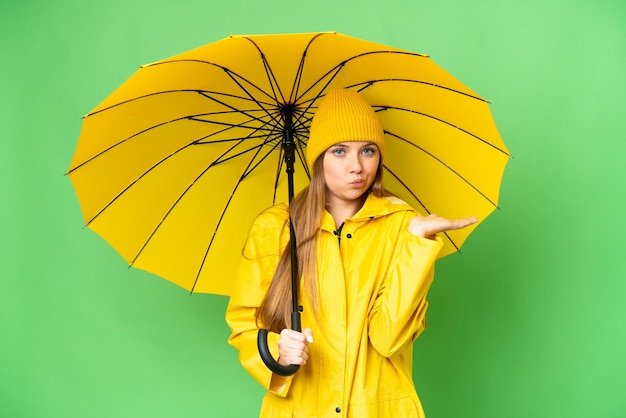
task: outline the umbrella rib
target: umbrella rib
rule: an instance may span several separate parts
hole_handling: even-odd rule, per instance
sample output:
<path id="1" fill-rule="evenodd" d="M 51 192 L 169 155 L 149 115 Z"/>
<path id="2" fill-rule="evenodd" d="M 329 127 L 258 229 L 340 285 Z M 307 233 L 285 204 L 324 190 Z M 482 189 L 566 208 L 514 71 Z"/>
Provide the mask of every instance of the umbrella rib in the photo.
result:
<path id="1" fill-rule="evenodd" d="M 213 113 L 204 113 L 206 114 L 189 115 L 174 119 L 154 125 L 133 134 L 125 138 L 101 151 L 74 167 L 67 171 L 66 175 L 68 175 L 85 165 L 121 145 L 145 133 L 169 124 L 185 120 L 191 120 L 199 122 L 213 123 L 227 126 L 227 128 L 210 134 L 194 141 L 194 142 L 198 142 L 211 136 L 213 136 L 226 131 L 232 128 L 241 128 L 258 130 L 258 128 L 245 126 L 246 125 L 237 124 L 239 125 L 217 122 L 210 122 L 202 119 L 198 119 L 199 116 L 211 115 Z M 234 138 L 234 139 L 211 141 L 211 143 L 234 141 L 238 140 L 238 138 Z"/>
<path id="2" fill-rule="evenodd" d="M 388 131 L 385 131 L 386 134 L 403 141 L 414 147 L 415 147 L 439 163 L 445 167 L 464 182 L 479 194 L 492 205 L 496 208 L 499 206 L 494 202 L 462 175 L 439 158 L 422 147 L 410 141 L 405 138 Z"/>
<path id="3" fill-rule="evenodd" d="M 274 204 L 276 203 L 278 187 L 278 182 L 279 184 L 280 177 L 284 163 L 284 149 L 282 146 L 279 151 L 279 157 L 277 161 L 276 173 L 275 178 L 273 190 L 272 201 L 273 205 Z"/>
<path id="4" fill-rule="evenodd" d="M 276 150 L 276 148 L 280 147 L 281 157 L 282 155 L 282 141 L 273 141 L 276 139 L 280 139 L 279 137 L 282 133 L 273 131 L 272 133 L 267 135 L 273 139 L 266 141 L 258 146 L 259 150 L 264 145 L 270 144 L 274 142 L 274 145 L 270 147 L 266 154 L 261 158 L 251 167 L 250 167 L 252 163 L 258 154 L 258 151 L 255 155 L 253 159 L 250 163 L 247 168 L 242 175 L 241 179 L 245 178 L 251 173 Z M 249 152 L 249 150 L 245 152 Z M 223 160 L 222 162 L 227 160 Z"/>
<path id="5" fill-rule="evenodd" d="M 355 55 L 344 60 L 329 70 L 315 81 L 309 88 L 301 94 L 304 95 L 332 73 L 335 72 L 335 73 L 330 80 L 319 92 L 315 100 L 321 96 L 321 92 L 325 90 L 333 79 L 337 76 L 340 71 L 346 68 L 346 65 L 350 62 L 369 55 L 380 54 L 392 54 L 405 55 L 422 58 L 430 59 L 428 55 L 403 51 L 377 50 L 379 51 L 369 51 Z M 380 80 L 369 80 L 369 81 L 348 86 L 343 86 L 346 88 L 351 88 L 361 85 L 365 86 L 358 91 L 360 91 L 379 81 L 391 81 L 395 80 L 400 81 L 410 81 L 417 82 L 435 87 L 444 89 L 482 101 L 486 102 L 486 100 L 480 97 L 445 86 L 428 82 L 416 80 L 392 79 L 382 79 Z M 311 43 L 312 43 L 317 37 L 311 39 Z"/>
<path id="6" fill-rule="evenodd" d="M 396 110 L 404 112 L 407 112 L 423 116 L 445 124 L 458 130 L 480 141 L 507 156 L 509 156 L 508 152 L 473 133 L 463 128 L 445 120 L 429 114 L 409 109 L 389 106 L 379 106 L 373 105 L 373 107 L 381 107 L 375 112 L 381 112 L 387 110 Z"/>
<path id="7" fill-rule="evenodd" d="M 309 49 L 315 40 L 319 37 L 328 33 L 318 33 L 310 39 L 303 51 L 292 88 L 290 96 L 290 100 L 295 101 L 300 97 L 298 93 L 300 89 L 305 63 Z"/>
<path id="8" fill-rule="evenodd" d="M 145 68 L 159 65 L 163 65 L 185 63 L 198 63 L 213 66 L 222 69 L 233 81 L 252 101 L 258 105 L 260 109 L 267 111 L 267 109 L 263 106 L 268 104 L 260 100 L 249 92 L 249 90 L 238 80 L 241 80 L 253 87 L 272 101 L 272 103 L 276 103 L 277 99 L 275 93 L 273 95 L 265 91 L 260 87 L 247 79 L 226 67 L 207 61 L 195 59 L 182 59 L 180 60 L 176 60 L 162 61 L 146 65 L 141 68 Z M 201 92 L 201 90 L 195 89 L 182 89 L 163 92 L 152 93 L 123 101 L 112 105 L 94 112 L 89 113 L 86 117 L 96 114 L 125 103 L 158 94 L 178 92 Z M 223 94 L 224 96 L 238 97 L 230 94 Z M 213 93 L 216 94 L 221 94 L 223 93 Z M 268 115 L 271 116 L 268 111 Z"/>
<path id="9" fill-rule="evenodd" d="M 419 204 L 426 212 L 426 213 L 430 215 L 432 213 L 418 197 L 399 176 L 390 169 L 387 165 L 383 163 L 384 169 L 396 179 L 402 186 Z M 443 233 L 451 244 L 455 247 L 456 251 L 460 250 L 454 241 L 449 235 L 447 231 L 443 231 Z"/>
<path id="10" fill-rule="evenodd" d="M 299 99 L 305 95 L 319 84 L 325 79 L 328 78 L 328 80 L 324 86 L 318 90 L 313 99 L 309 100 L 309 104 L 306 109 L 307 110 L 311 107 L 313 102 L 322 96 L 322 94 L 326 89 L 338 75 L 344 67 L 346 61 L 343 61 L 328 71 L 320 77 L 304 91 L 302 93 L 298 98 Z"/>
<path id="11" fill-rule="evenodd" d="M 310 169 L 306 161 L 306 155 L 302 145 L 306 142 L 301 137 L 308 137 L 308 130 L 305 134 L 301 134 L 295 130 L 294 137 L 298 140 L 294 141 L 296 144 L 296 149 L 298 157 L 304 169 L 306 175 L 310 182 L 311 176 Z"/>
<path id="12" fill-rule="evenodd" d="M 259 138 L 267 135 L 262 135 L 253 137 L 249 136 L 209 142 L 198 142 L 207 137 L 207 136 L 194 140 L 184 145 L 163 158 L 157 162 L 141 174 L 114 197 L 90 219 L 86 223 L 87 226 L 103 213 L 110 206 L 144 177 L 170 158 L 191 146 L 198 145 L 221 143 L 237 141 L 237 143 L 224 152 L 212 163 L 207 167 L 209 168 L 221 162 L 223 162 L 231 158 L 223 159 L 222 158 L 240 144 L 251 138 Z M 262 143 L 240 153 L 237 155 L 242 155 L 264 145 Z M 78 168 L 77 166 L 74 170 Z"/>
<path id="13" fill-rule="evenodd" d="M 396 82 L 407 82 L 421 84 L 442 89 L 455 93 L 463 95 L 482 102 L 489 103 L 489 101 L 481 97 L 457 90 L 450 87 L 425 81 L 412 79 L 392 78 L 384 78 L 382 79 L 373 79 L 368 81 L 346 86 L 346 88 L 351 88 L 361 86 L 363 86 L 357 90 L 360 92 L 373 85 L 377 83 L 389 81 Z"/>
<path id="14" fill-rule="evenodd" d="M 148 169 L 142 173 L 134 180 L 125 187 L 116 195 L 104 206 L 93 216 L 86 222 L 85 226 L 88 226 L 104 212 L 108 208 L 150 172 L 166 161 L 170 158 L 189 147 L 195 144 L 191 142 L 176 150 L 160 160 L 153 165 Z M 131 261 L 130 265 L 134 264 Z"/>
<path id="15" fill-rule="evenodd" d="M 242 151 L 236 154 L 230 155 L 226 158 L 221 158 L 224 154 L 214 161 L 211 165 L 214 166 L 218 164 L 223 163 L 237 157 L 241 156 L 250 152 L 254 150 L 258 150 L 268 143 L 273 141 L 264 141 L 264 142 Z M 276 143 L 268 153 L 268 154 L 272 152 L 280 143 Z M 246 177 L 256 166 L 249 171 L 246 171 L 242 178 Z M 259 165 L 261 161 L 260 160 Z"/>
<path id="16" fill-rule="evenodd" d="M 299 111 L 294 122 L 294 125 L 305 126 L 306 121 L 312 120 L 312 116 L 307 118 L 307 120 L 303 122 L 302 119 L 305 115 L 308 115 L 313 105 L 322 95 L 322 94 L 337 76 L 342 67 L 337 65 L 334 70 L 334 74 L 331 70 L 325 74 L 316 81 L 298 97 L 296 99 L 297 101 L 311 90 L 325 78 L 327 78 L 332 73 L 332 76 L 328 79 L 326 83 L 323 87 L 319 89 L 313 98 L 308 100 L 305 108 Z M 304 101 L 299 103 L 304 105 Z"/>
<path id="17" fill-rule="evenodd" d="M 295 99 L 297 101 L 311 90 L 324 79 L 333 74 L 329 81 L 322 88 L 318 90 L 314 99 L 312 99 L 306 109 L 309 110 L 313 102 L 323 95 L 322 93 L 337 75 L 343 67 L 351 58 L 350 58 L 341 62 L 334 67 L 330 69 L 320 77 L 304 91 L 300 95 L 296 94 Z M 301 77 L 301 75 L 304 71 L 305 60 L 309 49 L 317 39 L 324 35 L 335 34 L 334 32 L 326 32 L 322 33 L 319 33 L 310 39 L 306 47 L 303 52 L 299 68 L 298 76 Z M 298 79 L 298 90 L 300 85 L 300 79 Z"/>
<path id="18" fill-rule="evenodd" d="M 262 127 L 247 126 L 243 123 L 239 123 L 239 124 L 223 122 L 218 120 L 209 120 L 200 118 L 197 116 L 206 116 L 204 115 L 198 115 L 194 116 L 190 116 L 185 118 L 197 122 L 205 123 L 224 126 L 227 128 L 214 132 L 206 136 L 207 138 L 227 131 L 231 129 L 236 128 L 248 129 L 254 131 L 270 131 Z M 265 126 L 266 122 L 265 121 L 259 120 L 261 123 L 262 121 Z"/>
<path id="19" fill-rule="evenodd" d="M 219 160 L 230 151 L 235 148 L 238 144 L 235 144 L 219 156 L 200 173 L 187 187 L 170 207 L 164 215 L 161 220 L 152 231 L 129 265 L 132 266 L 140 256 L 162 225 L 178 204 L 195 184 L 198 182 L 200 178 L 204 175 L 213 167 L 220 162 Z M 114 200 L 118 198 L 134 184 L 149 172 L 174 154 L 172 154 L 160 161 L 144 173 L 130 185 L 121 192 Z M 257 149 L 256 156 L 261 148 L 261 145 L 250 149 L 249 151 L 255 148 Z M 182 149 L 195 144 L 192 143 Z M 244 137 L 239 143 L 245 141 Z"/>
<path id="20" fill-rule="evenodd" d="M 250 92 L 239 80 L 241 80 L 253 87 L 276 103 L 279 103 L 275 87 L 279 90 L 281 100 L 285 100 L 282 92 L 279 87 L 274 74 L 263 52 L 257 44 L 251 38 L 245 37 L 243 38 L 252 43 L 259 53 L 265 69 L 272 90 L 272 94 L 265 91 L 257 85 L 253 83 L 246 78 L 228 68 L 212 62 L 196 59 L 189 59 L 162 61 L 145 66 L 165 65 L 186 62 L 195 62 L 214 66 L 222 69 L 241 90 L 253 101 L 272 118 L 275 119 L 275 116 L 268 112 L 261 101 L 253 95 Z M 329 71 L 312 86 L 304 92 L 305 93 L 310 90 L 322 79 L 330 74 L 334 71 L 336 72 L 324 87 L 324 89 L 330 84 L 340 70 L 341 64 Z M 307 49 L 308 49 L 314 40 L 324 34 L 318 34 L 310 40 Z M 300 79 L 303 69 L 299 69 L 298 81 Z M 320 97 L 321 91 L 316 95 L 316 99 Z M 301 62 L 302 67 L 305 64 Z"/>
<path id="21" fill-rule="evenodd" d="M 244 137 L 219 156 L 201 172 L 187 188 L 183 192 L 171 206 L 157 225 L 150 234 L 133 259 L 130 264 L 132 266 L 143 252 L 156 233 L 157 233 L 163 223 L 185 195 L 208 170 L 218 164 L 235 157 L 223 158 L 239 145 L 247 140 L 249 137 Z M 187 147 L 191 145 L 202 145 L 203 143 L 198 144 L 197 141 L 191 143 L 171 154 L 159 162 L 143 173 L 123 190 L 96 215 L 97 216 L 101 213 L 124 193 L 128 190 L 142 178 L 166 160 Z M 256 149 L 256 151 L 243 173 L 248 175 L 248 169 L 260 151 L 263 145 L 269 141 L 263 141 L 263 142 L 237 154 L 242 155 Z M 240 181 L 244 178 L 242 174 Z M 222 214 L 219 222 L 221 223 Z M 236 188 L 232 193 L 234 194 Z M 93 221 L 94 218 L 89 222 Z"/>
<path id="22" fill-rule="evenodd" d="M 276 117 L 265 107 L 260 104 L 262 103 L 247 90 L 236 78 L 240 78 L 260 91 L 264 94 L 268 96 L 274 101 L 276 108 L 278 108 L 278 101 L 276 97 L 273 97 L 256 85 L 250 82 L 246 79 L 233 72 L 226 68 L 224 68 L 228 76 L 232 79 L 234 83 L 238 85 L 241 90 L 248 95 L 248 97 L 260 107 L 273 121 L 277 121 Z M 278 120 L 277 124 L 281 122 Z"/>
<path id="23" fill-rule="evenodd" d="M 266 58 L 264 53 L 259 46 L 254 40 L 249 37 L 242 37 L 251 43 L 256 48 L 260 55 L 264 68 L 272 90 L 272 94 L 273 98 L 276 103 L 280 102 L 285 103 L 285 98 L 276 79 L 275 75 L 270 66 Z M 280 96 L 280 100 L 278 99 L 277 90 Z"/>
<path id="24" fill-rule="evenodd" d="M 264 105 L 270 105 L 259 101 L 250 94 L 235 78 L 231 77 L 236 84 L 240 87 L 259 108 L 254 111 L 260 111 L 265 113 L 274 122 L 278 121 L 277 120 L 276 116 L 267 109 Z M 222 105 L 233 110 L 236 113 L 240 113 L 245 115 L 251 118 L 251 119 L 259 121 L 265 124 L 268 123 L 264 120 L 248 113 L 248 111 L 243 111 L 216 98 L 210 95 L 200 92 L 201 95 Z M 228 73 L 230 77 L 230 72 L 228 72 Z"/>
<path id="25" fill-rule="evenodd" d="M 222 154 L 217 160 L 212 163 L 212 166 L 229 160 L 247 153 L 255 149 L 260 149 L 264 145 L 274 142 L 280 143 L 280 132 L 277 133 L 276 124 L 271 124 L 266 121 L 259 119 L 264 125 L 256 128 L 254 132 L 251 133 L 244 138 L 241 138 L 241 142 L 251 138 L 266 138 L 263 142 L 253 147 L 230 156 L 227 158 L 222 159 L 227 153 Z M 198 145 L 211 144 L 215 141 L 211 141 L 209 142 L 197 142 Z M 253 135 L 253 133 L 258 131 L 267 132 L 259 135 Z M 269 130 L 264 127 L 269 124 L 271 127 Z M 274 117 L 271 121 L 275 121 Z M 233 147 L 229 151 L 235 148 Z"/>
<path id="26" fill-rule="evenodd" d="M 258 147 L 256 152 L 250 160 L 236 184 L 223 209 L 207 247 L 190 291 L 192 294 L 199 279 L 210 250 L 221 225 L 224 217 L 236 192 L 242 181 L 249 172 L 250 167 L 255 159 L 261 151 L 261 147 Z M 165 220 L 165 219 L 184 195 L 199 179 L 203 175 L 207 172 L 210 167 L 206 168 L 200 175 L 188 188 L 172 207 L 161 223 Z M 155 229 L 154 233 L 156 233 Z"/>
<path id="27" fill-rule="evenodd" d="M 431 58 L 427 55 L 405 51 L 398 51 L 380 50 L 378 51 L 370 51 L 355 55 L 336 65 L 345 68 L 349 62 L 365 56 L 377 54 L 390 54 L 407 55 L 427 59 Z M 352 86 L 345 86 L 348 87 L 354 87 L 360 85 L 367 85 L 363 88 L 366 88 L 368 84 L 379 81 L 390 81 L 394 80 L 403 81 L 414 81 L 444 89 L 476 99 L 482 101 L 486 101 L 486 100 L 478 96 L 464 92 L 438 84 L 416 80 L 392 79 L 383 79 L 381 80 L 374 80 L 356 84 Z M 333 71 L 332 68 L 329 72 Z"/>
<path id="28" fill-rule="evenodd" d="M 244 91 L 256 102 L 258 100 L 248 93 L 246 89 L 242 87 L 238 81 L 234 80 L 234 76 L 235 77 L 244 81 L 248 84 L 253 87 L 273 101 L 276 99 L 273 96 L 258 86 L 239 74 L 233 71 L 228 68 L 218 64 L 211 62 L 203 60 L 197 59 L 178 59 L 174 60 L 168 60 L 162 61 L 147 65 L 144 67 L 152 66 L 173 64 L 189 62 L 204 64 L 216 67 L 221 69 L 226 72 L 233 81 Z"/>
<path id="29" fill-rule="evenodd" d="M 87 118 L 122 105 L 147 98 L 164 94 L 183 93 L 198 93 L 202 95 L 203 93 L 220 95 L 237 99 L 247 100 L 245 97 L 232 94 L 213 91 L 209 91 L 198 89 L 177 89 L 173 90 L 167 90 L 150 93 L 127 99 L 98 110 L 89 113 L 83 117 L 83 119 Z M 262 103 L 267 104 L 267 103 L 257 100 L 252 101 L 257 104 Z M 239 109 L 230 108 L 238 112 L 239 112 Z"/>
<path id="30" fill-rule="evenodd" d="M 304 66 L 307 52 L 307 50 L 310 45 L 311 40 L 303 52 L 295 75 L 290 94 L 290 101 L 295 102 L 298 96 L 298 92 L 302 81 L 302 75 L 304 70 Z"/>
<path id="31" fill-rule="evenodd" d="M 149 66 L 164 65 L 188 62 L 192 62 L 214 66 L 222 69 L 241 90 L 246 93 L 251 100 L 259 105 L 260 108 L 267 111 L 266 108 L 261 105 L 261 101 L 249 92 L 249 90 L 243 86 L 239 80 L 242 80 L 269 98 L 274 102 L 277 102 L 276 96 L 268 93 L 259 86 L 253 83 L 241 75 L 221 65 L 207 61 L 196 59 L 181 59 L 179 60 L 170 60 L 162 61 L 148 65 Z M 251 41 L 259 51 L 261 54 L 263 60 L 264 56 L 261 50 L 249 38 L 245 38 Z M 273 117 L 270 115 L 268 111 L 268 116 Z"/>
<path id="32" fill-rule="evenodd" d="M 76 166 L 70 169 L 66 174 L 70 174 L 75 171 L 92 161 L 110 151 L 130 140 L 139 136 L 144 133 L 148 132 L 151 130 L 156 129 L 162 126 L 182 120 L 189 118 L 187 117 L 182 117 L 154 125 L 135 133 L 125 138 L 103 150 L 94 155 Z"/>

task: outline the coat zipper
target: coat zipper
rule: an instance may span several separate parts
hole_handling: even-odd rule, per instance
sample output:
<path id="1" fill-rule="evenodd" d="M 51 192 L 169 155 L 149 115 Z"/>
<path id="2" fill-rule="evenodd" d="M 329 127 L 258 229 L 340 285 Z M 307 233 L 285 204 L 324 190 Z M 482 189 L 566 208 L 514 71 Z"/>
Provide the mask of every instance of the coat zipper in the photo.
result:
<path id="1" fill-rule="evenodd" d="M 337 236 L 338 241 L 338 245 L 340 245 L 341 237 L 341 232 L 343 227 L 345 223 L 344 221 L 334 232 L 333 230 L 333 234 Z"/>

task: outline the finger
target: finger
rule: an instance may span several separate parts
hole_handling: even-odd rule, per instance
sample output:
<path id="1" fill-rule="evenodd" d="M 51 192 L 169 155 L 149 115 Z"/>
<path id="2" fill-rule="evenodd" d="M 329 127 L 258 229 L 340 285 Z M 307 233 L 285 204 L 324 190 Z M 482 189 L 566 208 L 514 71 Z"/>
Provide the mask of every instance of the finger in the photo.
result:
<path id="1" fill-rule="evenodd" d="M 303 344 L 298 347 L 291 347 L 287 348 L 279 349 L 279 358 L 285 362 L 289 364 L 305 364 L 308 359 L 308 347 Z"/>
<path id="2" fill-rule="evenodd" d="M 458 219 L 454 221 L 453 220 L 454 229 L 461 229 L 478 222 L 477 218 L 473 217 L 468 217 L 470 218 Z"/>
<path id="3" fill-rule="evenodd" d="M 278 342 L 279 348 L 284 352 L 296 352 L 303 351 L 307 349 L 307 343 L 303 334 L 299 333 L 291 334 L 293 333 L 281 333 L 281 336 Z M 291 338 L 293 336 L 296 338 Z"/>
<path id="4" fill-rule="evenodd" d="M 439 222 L 431 225 L 433 234 L 434 233 L 444 232 L 450 230 L 456 230 L 464 228 L 477 222 L 477 220 L 474 216 L 469 218 L 466 218 L 449 220 L 444 218 L 439 218 Z"/>
<path id="5" fill-rule="evenodd" d="M 308 355 L 304 354 L 306 355 L 280 355 L 278 361 L 281 364 L 285 366 L 292 365 L 305 365 L 308 359 Z"/>
<path id="6" fill-rule="evenodd" d="M 307 342 L 309 343 L 313 343 L 313 339 L 312 330 L 311 328 L 306 328 L 302 330 L 302 334 L 304 335 Z"/>
<path id="7" fill-rule="evenodd" d="M 279 353 L 284 356 L 287 355 L 291 355 L 294 353 L 299 353 L 307 350 L 307 345 L 303 342 L 286 339 L 284 340 L 279 340 L 278 344 L 279 346 Z"/>
<path id="8" fill-rule="evenodd" d="M 288 329 L 283 329 L 280 334 L 282 338 L 283 337 L 290 340 L 303 342 L 307 340 L 304 334 L 300 332 L 294 330 Z"/>

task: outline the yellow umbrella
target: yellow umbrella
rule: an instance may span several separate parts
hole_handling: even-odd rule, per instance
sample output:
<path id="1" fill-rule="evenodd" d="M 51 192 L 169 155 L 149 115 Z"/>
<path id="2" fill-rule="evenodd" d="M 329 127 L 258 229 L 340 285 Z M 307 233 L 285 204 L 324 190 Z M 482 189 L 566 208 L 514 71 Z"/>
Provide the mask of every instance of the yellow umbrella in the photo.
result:
<path id="1" fill-rule="evenodd" d="M 290 196 L 285 171 L 285 137 L 294 142 L 294 188 L 297 192 L 309 182 L 309 172 L 304 158 L 309 124 L 320 100 L 328 90 L 342 86 L 359 91 L 377 111 L 386 132 L 385 186 L 424 213 L 435 213 L 451 218 L 473 215 L 483 220 L 497 207 L 500 182 L 509 155 L 494 123 L 487 102 L 432 61 L 429 57 L 332 32 L 282 35 L 234 36 L 142 67 L 84 118 L 81 134 L 68 173 L 78 197 L 86 225 L 113 246 L 130 265 L 153 273 L 194 292 L 229 295 L 249 226 L 261 210 Z M 442 256 L 457 251 L 475 226 L 447 233 Z"/>

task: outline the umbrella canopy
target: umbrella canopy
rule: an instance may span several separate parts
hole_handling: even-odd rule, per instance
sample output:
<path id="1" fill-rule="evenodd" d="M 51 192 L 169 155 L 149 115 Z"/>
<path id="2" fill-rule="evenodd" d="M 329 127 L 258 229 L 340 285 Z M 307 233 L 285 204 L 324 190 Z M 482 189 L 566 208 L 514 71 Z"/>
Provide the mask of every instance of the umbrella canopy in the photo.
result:
<path id="1" fill-rule="evenodd" d="M 358 90 L 377 112 L 385 130 L 386 152 L 384 164 L 384 186 L 422 212 L 453 218 L 476 216 L 483 221 L 497 206 L 501 179 L 509 155 L 496 127 L 487 102 L 432 61 L 430 57 L 330 32 L 304 34 L 235 36 L 144 66 L 84 118 L 81 134 L 68 173 L 78 197 L 86 225 L 113 246 L 130 265 L 159 275 L 193 292 L 229 294 L 249 227 L 257 214 L 274 203 L 287 201 L 289 194 L 283 147 L 286 135 L 295 142 L 294 185 L 296 192 L 308 184 L 310 171 L 306 164 L 305 150 L 309 126 L 319 102 L 328 90 L 340 87 Z M 441 257 L 458 250 L 476 225 L 445 234 Z"/>

